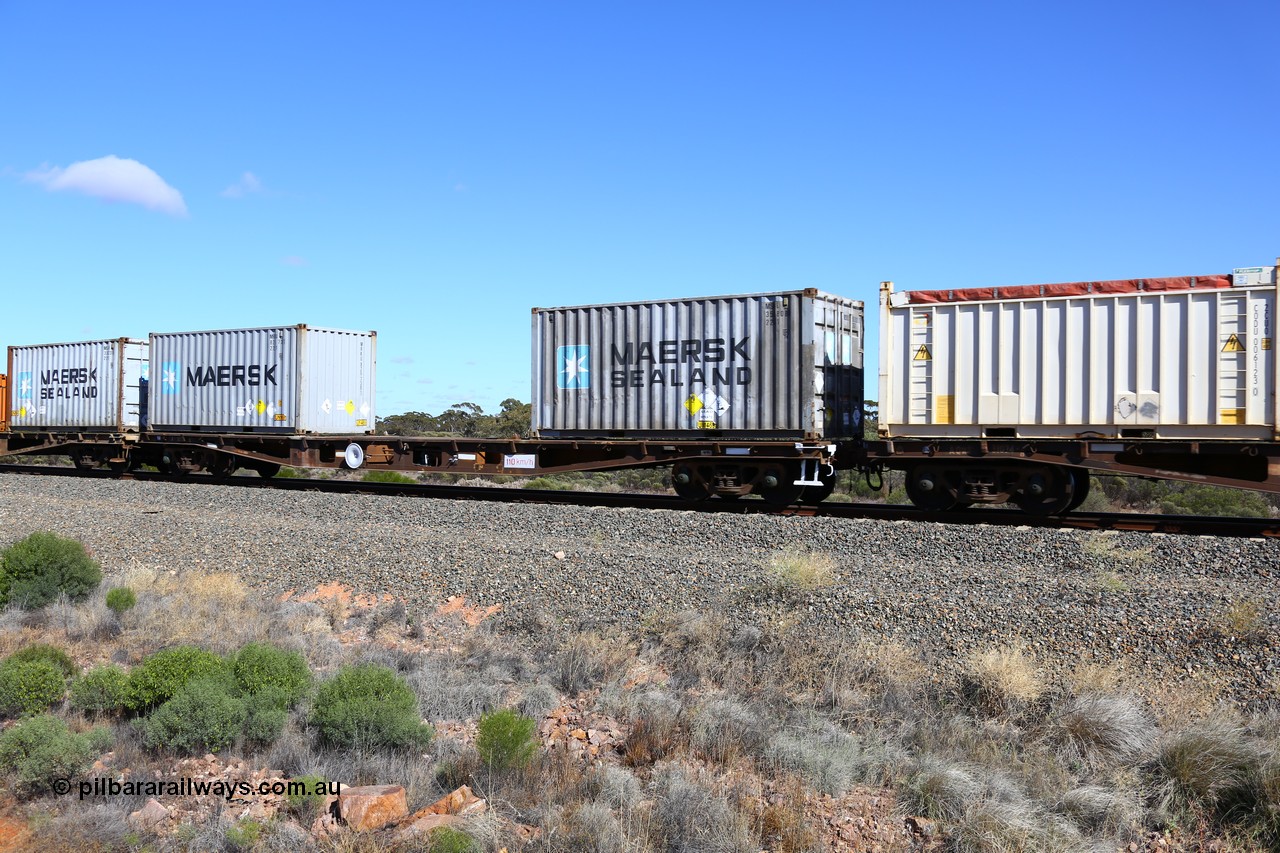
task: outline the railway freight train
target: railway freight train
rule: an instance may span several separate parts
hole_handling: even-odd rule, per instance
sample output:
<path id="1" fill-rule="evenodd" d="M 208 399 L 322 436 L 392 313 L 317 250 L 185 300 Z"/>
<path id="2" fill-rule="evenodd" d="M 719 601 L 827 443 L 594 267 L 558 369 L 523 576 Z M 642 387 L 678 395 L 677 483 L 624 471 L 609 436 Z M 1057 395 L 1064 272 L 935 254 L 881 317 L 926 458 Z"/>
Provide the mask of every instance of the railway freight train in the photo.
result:
<path id="1" fill-rule="evenodd" d="M 1086 499 L 1091 471 L 1164 478 L 1280 493 L 1280 381 L 1276 368 L 1277 265 L 1206 276 L 903 292 L 881 283 L 877 434 L 864 435 L 864 304 L 813 290 L 541 309 L 532 314 L 532 438 L 390 437 L 374 433 L 376 334 L 301 326 L 153 334 L 148 338 L 9 347 L 8 374 L 0 379 L 0 463 L 34 455 L 68 455 L 78 467 L 121 471 L 146 464 L 173 473 L 228 475 L 244 467 L 272 477 L 282 465 L 485 475 L 533 475 L 671 465 L 673 489 L 686 500 L 733 500 L 751 493 L 777 505 L 818 502 L 830 494 L 840 470 L 860 470 L 870 479 L 889 469 L 904 471 L 908 496 L 918 506 L 939 512 L 981 503 L 1010 503 L 1038 516 L 1068 512 Z"/>

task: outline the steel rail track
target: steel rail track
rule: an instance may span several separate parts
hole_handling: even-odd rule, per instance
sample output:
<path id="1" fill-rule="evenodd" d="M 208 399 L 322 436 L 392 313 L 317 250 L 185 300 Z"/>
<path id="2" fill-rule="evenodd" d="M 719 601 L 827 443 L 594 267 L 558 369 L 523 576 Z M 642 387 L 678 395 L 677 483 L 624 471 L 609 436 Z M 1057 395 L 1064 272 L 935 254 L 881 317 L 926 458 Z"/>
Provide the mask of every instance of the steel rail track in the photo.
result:
<path id="1" fill-rule="evenodd" d="M 0 465 L 0 473 L 205 484 L 296 491 L 413 497 L 708 512 L 859 519 L 972 525 L 979 524 L 1065 529 L 1130 531 L 1152 533 L 1263 538 L 1280 538 L 1280 519 L 1266 518 L 1183 516 L 1129 513 L 1072 513 L 1066 516 L 1037 517 L 1015 509 L 999 507 L 942 512 L 922 510 L 912 506 L 865 503 L 840 503 L 778 507 L 759 500 L 726 501 L 713 499 L 690 504 L 675 496 L 425 484 L 372 483 L 355 480 L 279 479 L 248 476 L 175 475 L 136 471 L 120 475 L 104 470 L 82 470 L 70 467 Z"/>

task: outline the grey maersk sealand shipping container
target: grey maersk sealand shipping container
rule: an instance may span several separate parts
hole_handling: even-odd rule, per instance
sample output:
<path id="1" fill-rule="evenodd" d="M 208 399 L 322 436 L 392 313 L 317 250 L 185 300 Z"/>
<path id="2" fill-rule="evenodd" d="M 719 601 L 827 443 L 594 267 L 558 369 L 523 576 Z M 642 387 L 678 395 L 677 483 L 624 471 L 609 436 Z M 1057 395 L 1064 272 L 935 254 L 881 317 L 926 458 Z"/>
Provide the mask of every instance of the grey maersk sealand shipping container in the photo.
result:
<path id="1" fill-rule="evenodd" d="M 106 340 L 8 347 L 8 367 L 10 384 L 8 412 L 11 431 L 18 432 L 71 429 L 76 431 L 120 433 L 139 431 L 144 420 L 145 390 L 148 362 L 148 342 L 124 338 Z"/>
<path id="2" fill-rule="evenodd" d="M 375 424 L 376 332 L 344 331 L 299 325 L 263 328 L 150 334 L 152 377 L 149 390 L 149 420 L 152 431 L 258 432 L 273 433 L 353 434 L 372 432 Z"/>
<path id="3" fill-rule="evenodd" d="M 694 439 L 715 437 L 812 440 L 862 436 L 863 303 L 809 289 L 800 291 L 534 309 L 532 320 L 533 377 L 532 404 L 534 433 L 544 438 L 660 437 Z"/>

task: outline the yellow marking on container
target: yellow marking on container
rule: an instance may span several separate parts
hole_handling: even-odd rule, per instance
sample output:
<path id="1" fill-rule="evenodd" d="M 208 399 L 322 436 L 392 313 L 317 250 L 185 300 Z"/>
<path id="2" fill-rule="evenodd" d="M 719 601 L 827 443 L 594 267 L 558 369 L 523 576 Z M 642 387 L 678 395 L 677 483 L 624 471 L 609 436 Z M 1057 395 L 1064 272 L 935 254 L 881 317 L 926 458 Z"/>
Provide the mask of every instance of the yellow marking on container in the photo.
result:
<path id="1" fill-rule="evenodd" d="M 367 426 L 367 419 L 357 419 L 355 425 L 358 426 Z"/>
<path id="2" fill-rule="evenodd" d="M 917 361 L 926 360 L 932 360 L 931 352 L 927 346 L 922 344 L 916 351 L 913 360 Z"/>
<path id="3" fill-rule="evenodd" d="M 934 418 L 934 423 L 939 424 L 949 424 L 954 423 L 954 395 L 935 395 Z"/>
<path id="4" fill-rule="evenodd" d="M 274 421 L 287 421 L 287 415 L 280 413 L 274 415 Z"/>
<path id="5" fill-rule="evenodd" d="M 1231 409 L 1224 409 L 1220 410 L 1220 424 L 1241 425 L 1245 423 L 1245 416 L 1246 410 L 1243 408 L 1235 408 Z"/>
<path id="6" fill-rule="evenodd" d="M 1231 334 L 1222 347 L 1222 352 L 1245 352 L 1245 346 L 1241 343 L 1238 334 Z"/>
<path id="7" fill-rule="evenodd" d="M 691 415 L 696 415 L 704 406 L 703 402 L 697 394 L 691 396 L 684 402 L 684 406 Z"/>
<path id="8" fill-rule="evenodd" d="M 256 410 L 259 415 L 261 415 L 265 413 L 267 407 L 265 401 L 259 400 L 256 405 Z"/>
<path id="9" fill-rule="evenodd" d="M 21 417 L 25 417 L 27 414 L 27 410 L 25 406 L 23 406 L 15 413 Z"/>
<path id="10" fill-rule="evenodd" d="M 717 423 L 714 421 L 699 420 L 701 421 L 697 421 L 696 428 L 701 429 L 717 429 Z"/>
<path id="11" fill-rule="evenodd" d="M 912 315 L 912 325 L 917 326 L 928 326 L 930 322 L 930 315 L 926 312 L 919 312 Z"/>
<path id="12" fill-rule="evenodd" d="M 350 400 L 345 404 L 344 408 L 348 415 L 353 415 L 356 409 L 354 401 Z"/>
<path id="13" fill-rule="evenodd" d="M 1262 338 L 1260 342 L 1260 349 L 1266 351 L 1272 348 L 1272 338 Z"/>

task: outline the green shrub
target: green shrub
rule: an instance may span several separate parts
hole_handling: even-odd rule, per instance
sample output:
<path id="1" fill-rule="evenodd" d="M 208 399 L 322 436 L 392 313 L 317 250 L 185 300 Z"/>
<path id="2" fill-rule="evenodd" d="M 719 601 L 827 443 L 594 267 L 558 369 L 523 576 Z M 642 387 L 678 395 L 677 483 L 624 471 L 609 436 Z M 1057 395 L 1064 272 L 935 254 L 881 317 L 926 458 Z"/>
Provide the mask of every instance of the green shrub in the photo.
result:
<path id="1" fill-rule="evenodd" d="M 103 713 L 116 711 L 124 708 L 129 696 L 129 676 L 121 667 L 113 665 L 94 667 L 71 684 L 71 706 L 81 711 Z"/>
<path id="2" fill-rule="evenodd" d="M 243 729 L 244 736 L 250 741 L 260 744 L 269 744 L 279 738 L 287 721 L 287 706 L 290 698 L 281 687 L 267 686 L 260 691 L 249 696 L 244 700 L 247 714 Z"/>
<path id="3" fill-rule="evenodd" d="M 323 810 L 328 794 L 328 784 L 325 777 L 310 775 L 291 778 L 287 801 L 289 810 L 303 819 L 304 825 L 309 824 Z"/>
<path id="4" fill-rule="evenodd" d="M 42 661 L 57 666 L 66 678 L 74 677 L 78 673 L 79 669 L 71 658 L 66 652 L 51 645 L 42 643 L 36 643 L 21 649 L 10 656 L 6 662 L 19 663 Z"/>
<path id="5" fill-rule="evenodd" d="M 431 727 L 421 722 L 416 696 L 406 683 L 389 668 L 374 664 L 362 664 L 342 667 L 333 678 L 320 685 L 310 720 L 319 729 L 322 739 L 330 745 L 362 748 L 426 746 L 433 734 Z"/>
<path id="6" fill-rule="evenodd" d="M 284 708 L 293 705 L 305 694 L 311 682 L 311 674 L 302 653 L 294 651 L 287 651 L 271 645 L 252 643 L 243 647 L 234 657 L 232 669 L 240 687 L 248 694 L 256 694 L 267 688 L 279 688 L 285 696 Z"/>
<path id="7" fill-rule="evenodd" d="M 37 714 L 43 712 L 62 699 L 66 691 L 66 682 L 61 669 L 54 664 L 43 660 L 13 662 L 9 660 L 0 666 L 0 713 L 12 716 Z"/>
<path id="8" fill-rule="evenodd" d="M 143 744 L 152 749 L 165 749 L 178 754 L 215 753 L 232 743 L 241 732 L 248 715 L 246 701 L 231 694 L 227 678 L 197 678 L 186 684 L 142 721 Z"/>
<path id="9" fill-rule="evenodd" d="M 21 795 L 47 792 L 55 781 L 73 777 L 83 772 L 94 758 L 110 743 L 110 732 L 100 730 L 78 735 L 71 733 L 64 721 L 48 714 L 26 720 L 0 734 L 0 770 L 12 776 Z"/>
<path id="10" fill-rule="evenodd" d="M 261 838 L 263 827 L 262 823 L 251 819 L 245 819 L 226 829 L 225 837 L 227 842 L 234 851 L 248 851 L 254 849 Z"/>
<path id="11" fill-rule="evenodd" d="M 470 835 L 464 832 L 448 826 L 441 826 L 432 830 L 428 835 L 427 848 L 428 853 L 479 853 L 480 848 Z"/>
<path id="12" fill-rule="evenodd" d="M 387 470 L 370 470 L 365 473 L 362 478 L 362 482 L 373 483 L 406 484 L 416 484 L 420 481 L 412 477 L 399 472 Z"/>
<path id="13" fill-rule="evenodd" d="M 184 685 L 196 678 L 227 675 L 227 668 L 223 659 L 212 653 L 194 646 L 179 646 L 157 652 L 149 656 L 131 672 L 129 679 L 129 695 L 127 706 L 134 710 L 144 710 L 163 703 L 178 692 Z"/>
<path id="14" fill-rule="evenodd" d="M 536 720 L 523 716 L 511 709 L 502 709 L 481 715 L 475 744 L 477 751 L 488 766 L 497 769 L 519 768 L 527 766 L 536 754 L 539 744 L 536 734 Z"/>
<path id="15" fill-rule="evenodd" d="M 137 602 L 137 596 L 130 587 L 118 587 L 112 589 L 107 593 L 105 601 L 107 607 L 118 615 L 134 607 Z"/>
<path id="16" fill-rule="evenodd" d="M 33 609 L 44 606 L 63 593 L 74 599 L 81 599 L 98 586 L 102 577 L 100 566 L 87 554 L 81 543 L 46 532 L 36 532 L 11 545 L 0 554 L 0 605 L 15 604 L 25 609 Z"/>
<path id="17" fill-rule="evenodd" d="M 1196 484 L 1192 484 L 1160 501 L 1161 511 L 1167 514 L 1205 516 L 1237 516 L 1266 518 L 1269 514 L 1269 508 L 1265 500 L 1254 492 Z"/>

